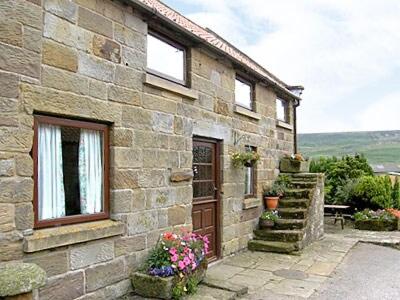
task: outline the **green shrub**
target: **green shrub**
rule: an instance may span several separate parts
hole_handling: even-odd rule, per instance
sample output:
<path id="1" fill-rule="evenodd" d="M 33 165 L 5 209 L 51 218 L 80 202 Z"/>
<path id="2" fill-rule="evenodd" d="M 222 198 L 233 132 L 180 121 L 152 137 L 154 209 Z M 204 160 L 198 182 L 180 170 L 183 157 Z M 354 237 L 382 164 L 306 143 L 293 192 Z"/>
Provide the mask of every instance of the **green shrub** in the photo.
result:
<path id="1" fill-rule="evenodd" d="M 374 211 L 367 209 L 365 209 L 365 210 L 357 212 L 353 216 L 356 221 L 373 220 L 388 221 L 392 221 L 396 219 L 392 214 L 384 210 L 380 210 Z"/>
<path id="2" fill-rule="evenodd" d="M 311 161 L 310 168 L 310 172 L 317 173 L 325 173 L 325 202 L 331 204 L 348 203 L 346 198 L 351 197 L 351 192 L 353 191 L 356 180 L 363 176 L 373 176 L 373 169 L 370 167 L 366 158 L 362 155 L 357 154 L 353 156 L 345 156 L 340 159 L 333 157 L 330 158 L 322 157 L 317 160 Z"/>
<path id="3" fill-rule="evenodd" d="M 390 179 L 388 176 L 383 177 L 381 176 L 362 176 L 358 181 L 354 188 L 354 189 L 351 201 L 352 202 L 357 205 L 357 208 L 370 208 L 374 209 L 383 208 L 389 208 L 393 207 L 392 192 L 392 187 Z"/>
<path id="4" fill-rule="evenodd" d="M 393 205 L 395 208 L 400 209 L 400 183 L 398 177 L 396 177 L 394 186 L 393 187 L 392 195 Z"/>

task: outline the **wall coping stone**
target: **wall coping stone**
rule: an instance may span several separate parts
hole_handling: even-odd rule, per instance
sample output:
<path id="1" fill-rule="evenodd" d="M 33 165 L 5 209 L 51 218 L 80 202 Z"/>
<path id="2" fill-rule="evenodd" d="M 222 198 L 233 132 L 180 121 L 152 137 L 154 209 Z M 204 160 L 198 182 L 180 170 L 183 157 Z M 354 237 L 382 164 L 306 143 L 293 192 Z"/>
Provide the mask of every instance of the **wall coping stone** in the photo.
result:
<path id="1" fill-rule="evenodd" d="M 148 73 L 145 76 L 144 83 L 148 85 L 168 91 L 188 98 L 194 100 L 198 100 L 199 96 L 198 92 L 183 86 L 179 84 L 156 76 Z"/>
<path id="2" fill-rule="evenodd" d="M 123 234 L 124 232 L 124 226 L 121 222 L 109 220 L 103 220 L 105 221 L 100 221 L 77 224 L 53 228 L 49 228 L 37 230 L 34 231 L 33 235 L 24 237 L 24 251 L 29 253 L 68 245 L 90 241 Z"/>
<path id="3" fill-rule="evenodd" d="M 238 105 L 235 105 L 234 108 L 234 112 L 248 117 L 256 120 L 260 120 L 261 118 L 261 114 L 255 112 L 248 109 L 242 107 Z"/>
<path id="4" fill-rule="evenodd" d="M 293 126 L 291 124 L 278 120 L 277 121 L 276 126 L 290 130 L 293 130 Z"/>
<path id="5" fill-rule="evenodd" d="M 245 198 L 243 202 L 243 209 L 245 210 L 258 207 L 261 205 L 261 202 L 259 198 Z"/>
<path id="6" fill-rule="evenodd" d="M 29 263 L 6 263 L 0 267 L 0 297 L 13 296 L 28 293 L 45 285 L 47 278 L 46 272 L 35 264 Z"/>

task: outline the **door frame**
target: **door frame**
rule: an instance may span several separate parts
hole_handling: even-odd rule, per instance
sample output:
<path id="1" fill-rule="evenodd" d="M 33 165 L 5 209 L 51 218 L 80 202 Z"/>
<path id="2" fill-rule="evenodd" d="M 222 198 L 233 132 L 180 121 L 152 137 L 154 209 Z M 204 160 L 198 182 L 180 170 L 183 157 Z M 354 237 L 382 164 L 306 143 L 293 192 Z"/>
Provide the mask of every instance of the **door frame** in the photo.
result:
<path id="1" fill-rule="evenodd" d="M 216 226 L 216 238 L 215 236 L 216 244 L 216 259 L 214 260 L 219 260 L 221 257 L 221 211 L 222 213 L 221 204 L 221 183 L 222 179 L 221 168 L 221 147 L 222 141 L 214 138 L 205 137 L 201 136 L 194 135 L 192 139 L 193 144 L 195 141 L 202 142 L 211 143 L 215 144 L 215 178 L 217 191 L 216 192 L 216 218 L 215 222 Z M 193 205 L 193 198 L 192 196 L 192 207 Z M 193 188 L 193 182 L 192 184 L 192 190 Z M 193 145 L 192 150 L 193 152 Z M 193 225 L 193 220 L 192 223 Z"/>

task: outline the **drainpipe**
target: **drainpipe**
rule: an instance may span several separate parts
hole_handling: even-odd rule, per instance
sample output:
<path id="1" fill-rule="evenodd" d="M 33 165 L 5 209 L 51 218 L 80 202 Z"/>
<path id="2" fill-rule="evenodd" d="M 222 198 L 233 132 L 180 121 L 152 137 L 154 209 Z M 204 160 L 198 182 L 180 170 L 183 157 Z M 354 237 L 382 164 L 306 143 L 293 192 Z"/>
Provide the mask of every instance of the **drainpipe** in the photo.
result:
<path id="1" fill-rule="evenodd" d="M 300 105 L 300 101 L 299 99 L 295 99 L 294 101 L 293 108 L 293 120 L 294 140 L 294 153 L 298 153 L 298 146 L 297 127 L 297 107 L 301 106 Z M 302 86 L 292 86 L 288 87 L 289 90 L 300 97 L 302 94 L 304 90 L 304 87 Z"/>

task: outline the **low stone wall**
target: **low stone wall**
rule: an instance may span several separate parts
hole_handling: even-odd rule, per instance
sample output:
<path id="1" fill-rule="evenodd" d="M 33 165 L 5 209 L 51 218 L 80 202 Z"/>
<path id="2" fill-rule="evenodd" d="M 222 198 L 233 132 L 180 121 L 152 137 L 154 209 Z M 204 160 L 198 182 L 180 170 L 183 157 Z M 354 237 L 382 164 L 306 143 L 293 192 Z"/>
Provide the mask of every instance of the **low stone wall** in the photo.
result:
<path id="1" fill-rule="evenodd" d="M 355 223 L 355 228 L 360 230 L 377 231 L 395 231 L 400 229 L 399 227 L 400 223 L 398 219 L 392 221 L 388 220 L 376 220 L 370 219 L 372 220 L 356 220 Z"/>
<path id="2" fill-rule="evenodd" d="M 324 174 L 313 174 L 307 173 L 310 178 L 314 178 L 316 180 L 316 184 L 310 195 L 311 201 L 307 214 L 307 218 L 306 227 L 303 243 L 304 247 L 308 245 L 313 242 L 322 238 L 324 234 Z"/>

